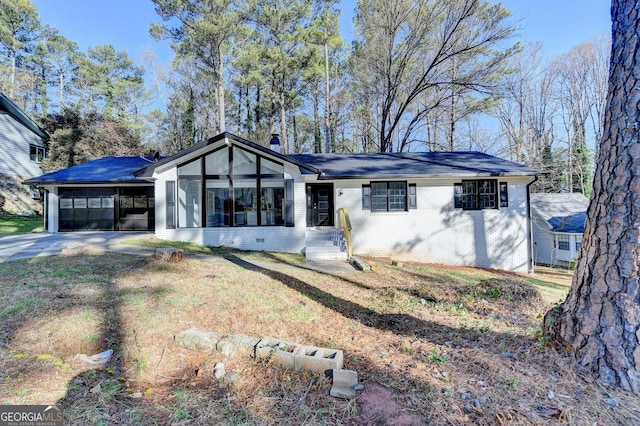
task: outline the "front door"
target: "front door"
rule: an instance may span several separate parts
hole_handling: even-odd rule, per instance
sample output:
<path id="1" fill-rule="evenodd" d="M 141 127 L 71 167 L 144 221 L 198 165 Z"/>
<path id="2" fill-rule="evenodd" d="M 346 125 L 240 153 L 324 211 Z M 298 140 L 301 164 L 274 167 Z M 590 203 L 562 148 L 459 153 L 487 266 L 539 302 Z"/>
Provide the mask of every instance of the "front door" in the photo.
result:
<path id="1" fill-rule="evenodd" d="M 306 188 L 307 206 L 307 227 L 322 226 L 334 226 L 333 201 L 333 184 L 308 184 Z"/>

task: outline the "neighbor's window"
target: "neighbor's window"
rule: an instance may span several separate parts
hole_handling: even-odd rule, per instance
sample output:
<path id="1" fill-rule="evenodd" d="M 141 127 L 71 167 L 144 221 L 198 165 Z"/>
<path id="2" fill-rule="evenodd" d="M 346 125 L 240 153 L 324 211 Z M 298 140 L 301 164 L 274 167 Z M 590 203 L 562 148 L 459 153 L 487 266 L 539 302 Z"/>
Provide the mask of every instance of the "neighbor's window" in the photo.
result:
<path id="1" fill-rule="evenodd" d="M 487 180 L 469 180 L 454 184 L 454 208 L 462 208 L 466 210 L 496 209 L 498 205 L 497 182 L 494 180 L 485 179 Z"/>
<path id="2" fill-rule="evenodd" d="M 569 251 L 570 249 L 570 237 L 567 235 L 558 235 L 558 248 L 561 250 Z"/>
<path id="3" fill-rule="evenodd" d="M 408 199 L 407 183 L 403 181 L 401 182 L 371 182 L 370 185 L 363 185 L 362 190 L 362 208 L 374 211 L 407 211 Z M 415 186 L 409 185 L 413 188 L 410 197 L 410 202 L 415 204 Z"/>
<path id="4" fill-rule="evenodd" d="M 576 253 L 579 253 L 580 250 L 582 245 L 582 236 L 578 235 L 575 238 L 575 245 Z"/>
<path id="5" fill-rule="evenodd" d="M 45 148 L 33 145 L 30 145 L 30 161 L 32 161 L 40 164 L 45 157 Z"/>

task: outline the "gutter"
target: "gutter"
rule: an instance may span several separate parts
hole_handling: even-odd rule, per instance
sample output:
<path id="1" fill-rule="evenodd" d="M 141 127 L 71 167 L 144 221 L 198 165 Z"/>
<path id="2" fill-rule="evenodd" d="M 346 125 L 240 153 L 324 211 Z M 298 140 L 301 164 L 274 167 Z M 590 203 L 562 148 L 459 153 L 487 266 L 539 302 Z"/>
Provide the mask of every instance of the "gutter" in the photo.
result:
<path id="1" fill-rule="evenodd" d="M 534 179 L 526 185 L 527 195 L 527 213 L 528 225 L 527 229 L 529 244 L 528 250 L 529 252 L 529 274 L 534 274 L 534 262 L 533 257 L 534 249 L 533 245 L 532 228 L 531 200 L 530 191 L 530 186 L 538 181 L 538 175 L 534 175 Z"/>

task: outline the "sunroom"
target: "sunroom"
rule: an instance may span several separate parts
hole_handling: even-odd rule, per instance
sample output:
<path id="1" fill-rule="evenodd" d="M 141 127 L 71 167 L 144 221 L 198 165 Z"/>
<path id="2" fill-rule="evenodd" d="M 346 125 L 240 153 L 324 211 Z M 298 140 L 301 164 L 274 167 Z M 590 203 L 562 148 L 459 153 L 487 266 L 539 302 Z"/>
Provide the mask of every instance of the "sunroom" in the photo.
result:
<path id="1" fill-rule="evenodd" d="M 167 228 L 175 228 L 277 226 L 293 226 L 292 211 L 287 217 L 287 199 L 292 203 L 292 180 L 285 180 L 283 164 L 240 147 L 225 145 L 208 153 L 177 166 L 177 197 L 174 181 L 167 181 Z M 175 215 L 170 211 L 177 207 L 177 222 Z"/>

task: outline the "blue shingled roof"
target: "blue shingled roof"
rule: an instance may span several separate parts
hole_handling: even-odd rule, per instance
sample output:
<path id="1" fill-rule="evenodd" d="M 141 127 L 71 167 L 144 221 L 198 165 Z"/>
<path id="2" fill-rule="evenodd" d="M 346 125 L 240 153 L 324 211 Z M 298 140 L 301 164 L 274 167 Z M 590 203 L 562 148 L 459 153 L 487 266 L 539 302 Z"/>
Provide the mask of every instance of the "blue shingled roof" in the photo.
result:
<path id="1" fill-rule="evenodd" d="M 316 174 L 321 179 L 356 179 L 405 178 L 409 177 L 422 178 L 452 177 L 529 176 L 540 174 L 539 170 L 479 152 L 443 152 L 324 154 L 280 154 L 228 133 L 222 134 L 172 156 L 153 163 L 141 157 L 107 157 L 27 180 L 26 184 L 58 184 L 147 182 L 156 167 L 176 161 L 185 156 L 227 138 L 298 166 L 302 174 Z"/>
<path id="2" fill-rule="evenodd" d="M 323 178 L 357 178 L 414 177 L 449 177 L 480 176 L 528 176 L 540 174 L 539 170 L 479 152 L 415 152 L 411 153 L 366 153 L 344 154 L 291 154 L 286 156 L 320 170 Z"/>
<path id="3" fill-rule="evenodd" d="M 586 212 L 582 212 L 574 214 L 567 216 L 553 217 L 548 220 L 548 222 L 552 227 L 552 232 L 565 233 L 584 233 L 584 227 L 586 219 Z"/>
<path id="4" fill-rule="evenodd" d="M 149 181 L 137 177 L 133 174 L 151 164 L 152 157 L 147 158 L 139 157 L 115 157 L 111 156 L 91 161 L 80 164 L 61 170 L 30 179 L 24 182 L 27 184 L 62 184 L 103 183 L 144 183 Z"/>

